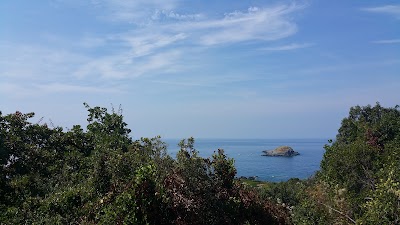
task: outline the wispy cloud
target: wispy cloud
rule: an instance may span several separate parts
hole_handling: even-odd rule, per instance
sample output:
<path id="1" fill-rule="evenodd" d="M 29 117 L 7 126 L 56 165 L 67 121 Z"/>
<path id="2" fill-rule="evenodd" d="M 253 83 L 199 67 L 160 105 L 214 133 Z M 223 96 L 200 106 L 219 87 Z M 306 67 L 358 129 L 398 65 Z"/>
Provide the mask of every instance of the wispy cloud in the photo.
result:
<path id="1" fill-rule="evenodd" d="M 398 19 L 400 19 L 400 5 L 383 5 L 385 6 L 370 7 L 366 8 L 362 8 L 362 10 L 374 13 L 382 13 L 394 16 L 395 17 Z"/>
<path id="2" fill-rule="evenodd" d="M 372 41 L 372 43 L 379 44 L 396 44 L 400 43 L 400 39 L 385 39 L 387 40 L 382 40 Z"/>
<path id="3" fill-rule="evenodd" d="M 48 84 L 37 84 L 33 86 L 33 87 L 42 92 L 53 93 L 61 93 L 65 92 L 72 93 L 119 93 L 122 91 L 118 89 L 111 87 L 99 87 L 80 85 L 71 84 L 57 83 L 50 83 Z"/>
<path id="4" fill-rule="evenodd" d="M 153 80 L 149 82 L 163 84 L 167 85 L 180 86 L 187 86 L 194 87 L 192 86 L 203 87 L 215 87 L 215 85 L 206 84 L 202 83 L 188 82 L 179 82 L 175 81 L 159 80 Z"/>
<path id="5" fill-rule="evenodd" d="M 210 48 L 217 48 L 221 45 L 229 45 L 238 44 L 243 42 L 268 41 L 284 38 L 297 33 L 297 26 L 292 16 L 295 12 L 303 9 L 305 5 L 293 4 L 282 4 L 270 7 L 250 7 L 243 11 L 223 12 L 219 14 L 208 15 L 203 12 L 181 13 L 179 1 L 149 0 L 128 1 L 120 0 L 94 0 L 89 3 L 96 7 L 95 13 L 101 13 L 101 18 L 118 23 L 135 23 L 124 32 L 99 35 L 84 33 L 80 38 L 70 39 L 66 37 L 58 37 L 54 34 L 44 35 L 43 39 L 50 40 L 51 45 L 45 46 L 39 44 L 23 45 L 12 43 L 0 45 L 0 75 L 7 78 L 12 84 L 5 89 L 14 89 L 20 80 L 27 80 L 37 85 L 28 87 L 37 91 L 47 92 L 62 91 L 82 91 L 87 90 L 91 92 L 101 91 L 89 80 L 99 81 L 122 80 L 132 79 L 142 76 L 155 76 L 172 73 L 186 69 L 186 56 L 193 54 L 197 51 L 206 51 Z M 281 50 L 287 50 L 305 47 L 310 44 L 294 44 L 287 46 L 280 46 Z M 88 85 L 61 85 L 64 81 L 73 82 L 80 81 Z M 196 82 L 175 82 L 176 85 L 196 85 Z M 75 4 L 64 0 L 59 0 L 56 4 Z M 75 1 L 77 5 L 84 4 L 79 1 Z M 198 83 L 203 86 L 209 83 Z"/>
<path id="6" fill-rule="evenodd" d="M 147 32 L 141 30 L 143 32 L 140 36 L 139 32 L 135 32 L 116 35 L 115 38 L 128 44 L 131 49 L 130 51 L 132 57 L 139 57 L 151 54 L 158 50 L 162 49 L 164 47 L 169 46 L 177 42 L 185 39 L 186 35 L 182 33 L 172 34 L 163 34 L 155 32 Z"/>
<path id="7" fill-rule="evenodd" d="M 315 44 L 307 43 L 301 44 L 293 43 L 292 44 L 280 46 L 270 47 L 262 48 L 259 50 L 274 51 L 286 51 L 299 49 L 306 48 L 313 46 Z"/>
<path id="8" fill-rule="evenodd" d="M 104 17 L 105 19 L 117 22 L 128 22 L 138 24 L 140 25 L 149 23 L 152 19 L 152 15 L 158 10 L 170 11 L 177 7 L 178 1 L 176 0 L 164 1 L 166 0 L 137 0 L 133 1 L 119 0 L 96 0 L 91 3 L 97 8 L 101 8 L 105 12 Z"/>
<path id="9" fill-rule="evenodd" d="M 21 79 L 33 81 L 44 80 L 48 81 L 53 80 L 69 78 L 72 71 L 78 67 L 80 63 L 84 62 L 90 58 L 81 54 L 68 51 L 56 48 L 51 48 L 42 46 L 24 45 L 17 45 L 10 43 L 4 43 L 0 45 L 0 74 L 2 78 L 8 77 L 14 79 Z"/>
<path id="10" fill-rule="evenodd" d="M 174 11 L 179 9 L 179 1 L 172 1 L 167 4 L 162 1 L 134 1 L 134 3 L 125 1 L 110 0 L 108 1 L 100 1 L 105 8 L 109 13 L 108 18 L 114 21 L 127 22 L 132 20 L 137 21 L 142 21 L 140 26 L 135 27 L 135 33 L 131 42 L 154 42 L 154 31 L 174 37 L 183 37 L 191 43 L 209 46 L 219 44 L 225 44 L 257 40 L 262 41 L 275 40 L 287 37 L 297 32 L 297 27 L 291 15 L 295 12 L 307 6 L 293 3 L 288 5 L 284 4 L 270 7 L 250 7 L 245 11 L 240 11 L 226 12 L 218 17 L 208 15 L 202 12 L 192 14 L 178 13 Z M 145 13 L 144 11 L 151 11 L 151 16 L 149 12 Z M 141 35 L 136 34 L 141 33 Z"/>
<path id="11" fill-rule="evenodd" d="M 333 65 L 322 67 L 310 68 L 297 71 L 298 73 L 307 74 L 320 74 L 328 72 L 339 71 L 343 71 L 362 68 L 370 68 L 386 67 L 391 66 L 400 65 L 400 60 L 398 59 L 385 59 L 387 60 L 375 61 L 363 62 L 359 63 L 343 64 L 337 65 Z"/>
<path id="12" fill-rule="evenodd" d="M 176 20 L 180 21 L 185 20 L 183 21 L 194 20 L 199 20 L 205 17 L 203 16 L 206 16 L 200 13 L 194 14 L 183 14 L 177 13 L 173 11 L 159 10 L 157 9 L 153 15 L 152 14 L 151 19 L 155 21 L 172 20 Z"/>
<path id="13" fill-rule="evenodd" d="M 192 54 L 193 47 L 214 46 L 220 44 L 233 44 L 246 41 L 266 41 L 280 39 L 294 34 L 297 30 L 296 24 L 288 16 L 306 6 L 294 4 L 263 8 L 251 7 L 244 11 L 237 11 L 226 13 L 219 18 L 209 18 L 204 13 L 192 14 L 180 14 L 173 11 L 177 7 L 178 1 L 171 4 L 157 6 L 164 10 L 155 9 L 155 13 L 151 16 L 154 23 L 150 23 L 136 27 L 130 31 L 109 36 L 108 41 L 116 42 L 126 47 L 111 55 L 96 58 L 87 62 L 73 73 L 78 77 L 88 77 L 86 76 L 120 79 L 131 78 L 153 73 L 167 73 L 182 68 L 184 63 L 182 56 Z M 117 10 L 125 11 L 125 7 L 135 9 L 150 7 L 156 7 L 157 1 L 129 3 L 122 1 L 109 1 L 107 6 Z M 296 45 L 288 47 L 293 48 L 307 47 L 301 45 Z M 140 15 L 146 18 L 150 15 Z M 95 41 L 101 43 L 105 42 Z"/>
<path id="14" fill-rule="evenodd" d="M 208 46 L 219 44 L 229 44 L 247 41 L 266 41 L 275 40 L 287 37 L 297 32 L 297 26 L 289 17 L 290 14 L 305 7 L 302 5 L 290 4 L 292 5 L 282 5 L 274 7 L 266 8 L 250 7 L 246 12 L 238 11 L 227 13 L 221 18 L 213 18 L 165 25 L 162 27 L 170 31 L 188 33 L 192 34 L 191 38 L 195 43 Z"/>
<path id="15" fill-rule="evenodd" d="M 144 57 L 134 57 L 128 52 L 115 55 L 102 57 L 98 58 L 94 58 L 76 70 L 73 74 L 76 77 L 81 79 L 89 77 L 96 79 L 100 78 L 105 79 L 130 79 L 144 75 L 159 74 L 163 74 L 175 71 L 179 68 L 176 66 L 177 60 L 180 56 L 180 52 L 176 50 L 172 51 L 164 52 L 154 54 Z"/>
<path id="16" fill-rule="evenodd" d="M 121 89 L 115 86 L 109 86 L 107 85 L 103 86 L 72 84 L 68 84 L 55 82 L 51 83 L 35 83 L 31 84 L 23 83 L 24 84 L 13 82 L 2 82 L 0 85 L 0 93 L 4 96 L 8 96 L 8 98 L 18 99 L 19 98 L 36 98 L 48 94 L 66 93 L 73 94 L 99 94 L 103 93 L 107 94 L 124 93 Z"/>

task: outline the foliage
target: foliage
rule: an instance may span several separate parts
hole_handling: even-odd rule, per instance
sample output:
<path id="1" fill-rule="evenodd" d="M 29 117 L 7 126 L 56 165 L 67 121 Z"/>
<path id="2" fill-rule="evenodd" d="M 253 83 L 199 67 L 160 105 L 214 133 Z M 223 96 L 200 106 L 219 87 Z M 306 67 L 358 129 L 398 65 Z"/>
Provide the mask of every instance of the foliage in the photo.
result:
<path id="1" fill-rule="evenodd" d="M 393 108 L 384 108 L 378 102 L 375 106 L 351 107 L 348 117 L 344 118 L 335 141 L 330 145 L 325 146 L 326 152 L 321 163 L 321 171 L 317 174 L 315 183 L 306 189 L 306 196 L 294 210 L 293 221 L 298 224 L 314 224 L 316 220 L 320 224 L 399 224 L 400 206 L 400 175 L 400 112 L 397 106 Z"/>
<path id="2" fill-rule="evenodd" d="M 285 182 L 272 183 L 268 183 L 262 186 L 261 193 L 264 198 L 268 198 L 277 203 L 282 204 L 288 207 L 298 205 L 300 201 L 304 198 L 304 192 L 307 186 L 309 186 L 312 181 L 311 179 L 303 181 L 297 178 L 292 178 Z"/>
<path id="3" fill-rule="evenodd" d="M 398 155 L 396 160 L 391 160 L 391 163 L 389 165 L 385 165 L 381 170 L 378 177 L 380 177 L 375 189 L 368 194 L 371 196 L 363 205 L 363 208 L 365 212 L 362 216 L 360 220 L 360 224 L 375 224 L 379 223 L 384 224 L 400 224 L 400 161 Z"/>
<path id="4" fill-rule="evenodd" d="M 131 131 L 124 122 L 121 110 L 109 112 L 106 108 L 96 107 L 92 108 L 85 103 L 88 113 L 88 124 L 85 130 L 77 125 L 66 131 L 59 127 L 50 127 L 45 124 L 28 122 L 34 117 L 33 113 L 24 114 L 20 112 L 3 116 L 0 112 L 0 218 L 1 224 L 284 224 L 289 223 L 286 210 L 271 202 L 263 200 L 254 189 L 246 187 L 234 179 L 236 172 L 233 159 L 228 158 L 220 148 L 211 158 L 201 158 L 194 146 L 194 139 L 190 138 L 179 143 L 181 148 L 175 160 L 167 154 L 166 146 L 159 137 L 132 140 L 129 135 Z"/>
<path id="5" fill-rule="evenodd" d="M 85 103 L 88 113 L 88 124 L 85 130 L 78 124 L 65 131 L 60 127 L 50 127 L 44 123 L 31 123 L 35 113 L 24 114 L 20 112 L 7 115 L 0 114 L 0 224 L 292 224 L 400 224 L 400 112 L 398 108 L 385 108 L 379 105 L 351 108 L 348 117 L 344 118 L 335 141 L 325 147 L 326 151 L 321 164 L 321 169 L 314 177 L 307 180 L 291 179 L 286 182 L 263 184 L 235 179 L 236 171 L 233 160 L 220 148 L 209 158 L 200 157 L 193 138 L 183 139 L 179 144 L 180 150 L 174 159 L 167 154 L 167 147 L 160 137 L 132 140 L 127 125 L 123 120 L 122 110 L 108 112 L 106 108 L 92 107 Z"/>

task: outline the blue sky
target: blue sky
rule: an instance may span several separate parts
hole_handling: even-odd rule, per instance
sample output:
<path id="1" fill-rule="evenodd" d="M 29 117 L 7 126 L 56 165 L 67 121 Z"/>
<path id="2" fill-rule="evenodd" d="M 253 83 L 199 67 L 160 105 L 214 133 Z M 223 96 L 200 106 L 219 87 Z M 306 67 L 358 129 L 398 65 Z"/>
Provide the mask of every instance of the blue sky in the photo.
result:
<path id="1" fill-rule="evenodd" d="M 46 0 L 40 1 L 18 0 L 3 0 L 0 5 L 0 109 L 4 114 L 19 111 L 36 113 L 36 119 L 52 123 L 57 126 L 70 127 L 74 124 L 86 125 L 86 111 L 81 103 L 86 102 L 92 106 L 117 107 L 121 104 L 125 118 L 135 137 L 160 135 L 166 138 L 182 138 L 192 136 L 199 138 L 334 138 L 342 118 L 346 116 L 351 106 L 373 104 L 378 101 L 384 106 L 392 107 L 400 103 L 400 5 L 398 1 L 350 1 L 346 0 L 330 1 L 241 1 L 117 0 Z"/>

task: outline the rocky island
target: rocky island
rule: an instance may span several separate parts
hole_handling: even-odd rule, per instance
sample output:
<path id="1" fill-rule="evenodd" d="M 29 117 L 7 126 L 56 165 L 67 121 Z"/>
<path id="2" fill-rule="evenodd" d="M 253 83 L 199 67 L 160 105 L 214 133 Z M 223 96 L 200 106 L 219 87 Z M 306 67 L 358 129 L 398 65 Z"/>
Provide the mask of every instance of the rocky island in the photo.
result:
<path id="1" fill-rule="evenodd" d="M 267 150 L 263 151 L 263 156 L 277 156 L 290 157 L 294 156 L 299 155 L 299 153 L 293 150 L 291 147 L 287 146 L 280 146 L 273 150 Z"/>

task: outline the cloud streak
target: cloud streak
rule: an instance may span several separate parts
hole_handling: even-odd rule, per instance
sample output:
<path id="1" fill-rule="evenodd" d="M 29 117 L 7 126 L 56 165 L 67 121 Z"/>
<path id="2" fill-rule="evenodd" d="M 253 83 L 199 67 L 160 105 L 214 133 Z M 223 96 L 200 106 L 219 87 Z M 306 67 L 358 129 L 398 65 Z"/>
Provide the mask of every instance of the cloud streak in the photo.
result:
<path id="1" fill-rule="evenodd" d="M 292 44 L 280 46 L 270 47 L 268 47 L 260 49 L 260 50 L 273 51 L 287 51 L 299 49 L 306 48 L 313 46 L 315 44 L 306 43 L 302 44 L 292 43 Z"/>
<path id="2" fill-rule="evenodd" d="M 70 78 L 71 72 L 79 66 L 83 62 L 84 62 L 90 58 L 81 54 L 55 48 L 51 48 L 42 46 L 24 45 L 17 45 L 10 43 L 0 44 L 0 74 L 3 78 L 7 78 L 17 80 L 21 79 L 33 81 L 44 80 L 53 80 Z"/>
<path id="3" fill-rule="evenodd" d="M 155 77 L 161 75 L 181 72 L 188 69 L 186 57 L 198 53 L 195 51 L 206 51 L 210 48 L 217 48 L 222 45 L 232 45 L 247 42 L 262 42 L 276 40 L 288 37 L 296 33 L 298 29 L 291 15 L 307 6 L 298 4 L 280 5 L 269 7 L 250 7 L 245 10 L 222 13 L 211 16 L 201 12 L 189 13 L 181 13 L 179 9 L 179 1 L 147 0 L 128 1 L 120 0 L 94 0 L 90 2 L 96 9 L 94 14 L 97 18 L 101 17 L 100 24 L 104 23 L 104 19 L 113 23 L 134 23 L 124 32 L 99 35 L 84 33 L 80 39 L 71 40 L 66 37 L 58 37 L 54 35 L 44 35 L 45 39 L 51 39 L 51 45 L 46 46 L 38 44 L 25 44 L 9 43 L 0 45 L 0 81 L 10 83 L 4 90 L 17 90 L 16 86 L 42 92 L 82 92 L 87 91 L 93 93 L 102 91 L 93 84 L 106 81 L 117 81 L 133 79 L 143 76 L 149 76 L 161 83 L 168 83 L 168 79 Z M 310 44 L 291 44 L 274 50 L 289 50 L 306 47 Z M 174 81 L 174 85 L 197 85 L 193 83 Z M 18 82 L 22 80 L 28 80 L 32 83 L 26 87 Z M 75 4 L 61 0 L 56 4 Z M 63 46 L 71 46 L 67 51 Z M 101 53 L 93 54 L 94 50 Z M 84 84 L 76 85 L 79 81 Z M 76 2 L 80 6 L 84 3 Z M 62 85 L 64 81 L 70 83 Z"/>
<path id="4" fill-rule="evenodd" d="M 44 95 L 51 94 L 63 93 L 74 94 L 113 94 L 124 93 L 118 87 L 112 86 L 98 86 L 90 85 L 68 84 L 55 82 L 49 83 L 42 83 L 24 84 L 13 82 L 2 82 L 0 85 L 0 93 L 10 99 L 28 98 L 32 98 L 34 99 Z"/>
<path id="5" fill-rule="evenodd" d="M 398 44 L 400 43 L 400 39 L 385 39 L 387 40 L 382 40 L 372 41 L 372 43 L 379 44 Z"/>
<path id="6" fill-rule="evenodd" d="M 198 21 L 192 21 L 165 25 L 163 28 L 172 31 L 192 34 L 191 39 L 197 44 L 208 46 L 220 44 L 230 44 L 247 41 L 268 41 L 275 40 L 287 37 L 297 32 L 297 25 L 289 19 L 288 16 L 298 10 L 304 8 L 304 6 L 293 4 L 289 5 L 284 5 L 268 8 L 249 7 L 246 12 L 237 11 L 226 13 L 223 18 L 215 19 L 210 18 Z"/>
<path id="7" fill-rule="evenodd" d="M 132 79 L 143 75 L 158 74 L 162 74 L 171 72 L 177 70 L 178 66 L 175 66 L 180 55 L 180 51 L 168 51 L 150 55 L 146 57 L 137 57 L 133 56 L 127 52 L 115 55 L 98 58 L 94 58 L 76 70 L 73 74 L 76 77 L 81 79 L 89 77 L 96 79 L 100 78 L 103 79 Z"/>
<path id="8" fill-rule="evenodd" d="M 139 57 L 148 55 L 155 52 L 155 51 L 171 45 L 186 38 L 186 35 L 182 33 L 173 34 L 171 35 L 167 34 L 153 33 L 155 32 L 149 33 L 145 33 L 139 36 L 137 31 L 132 33 L 122 34 L 115 38 L 128 44 L 131 49 L 130 51 L 132 57 Z"/>
<path id="9" fill-rule="evenodd" d="M 366 11 L 374 13 L 381 13 L 391 15 L 398 19 L 400 19 L 400 5 L 383 5 L 385 6 L 372 7 L 366 8 L 362 8 L 363 11 Z"/>
<path id="10" fill-rule="evenodd" d="M 65 93 L 63 92 L 72 93 L 95 93 L 93 94 L 100 93 L 118 93 L 122 92 L 115 88 L 107 87 L 96 87 L 92 86 L 76 85 L 72 84 L 56 83 L 51 83 L 47 84 L 39 84 L 32 86 L 38 90 L 49 93 Z"/>
<path id="11" fill-rule="evenodd" d="M 108 36 L 107 41 L 116 43 L 125 47 L 115 54 L 94 58 L 81 66 L 72 74 L 81 78 L 89 76 L 113 79 L 121 79 L 132 78 L 152 74 L 161 74 L 176 71 L 185 67 L 182 56 L 192 54 L 193 49 L 197 47 L 218 47 L 217 45 L 235 44 L 248 41 L 270 41 L 287 37 L 297 32 L 297 26 L 288 16 L 305 7 L 304 5 L 291 4 L 265 8 L 250 7 L 245 11 L 237 11 L 226 13 L 221 18 L 210 18 L 201 13 L 195 14 L 180 14 L 173 11 L 178 2 L 173 4 L 158 6 L 169 10 L 155 10 L 151 19 L 155 22 L 136 27 L 130 31 Z M 122 1 L 110 1 L 108 5 L 112 9 L 125 11 L 125 7 L 135 11 L 143 3 L 143 6 L 154 7 L 157 1 L 145 3 L 138 2 L 129 4 Z M 296 44 L 285 48 L 297 48 L 306 47 L 307 44 L 301 45 Z M 104 41 L 95 41 L 104 45 Z M 116 20 L 122 18 L 117 16 Z M 146 17 L 150 15 L 140 15 Z"/>
<path id="12" fill-rule="evenodd" d="M 169 11 L 177 7 L 178 1 L 176 0 L 171 0 L 167 1 L 161 0 L 137 0 L 133 1 L 119 0 L 95 0 L 97 1 L 92 1 L 92 5 L 105 11 L 104 19 L 109 20 L 115 22 L 128 22 L 140 25 L 146 24 L 151 22 L 151 16 L 159 9 Z"/>

